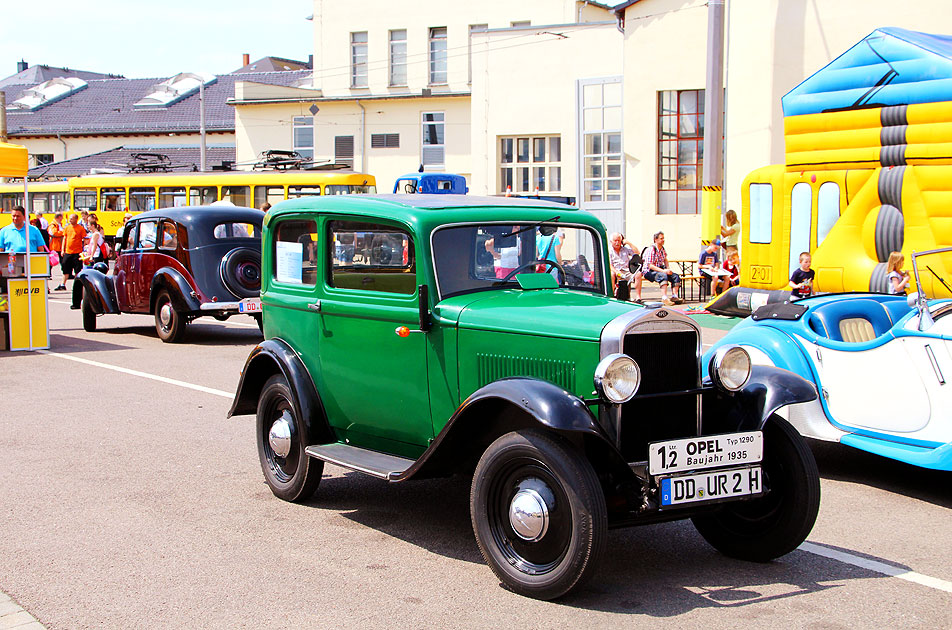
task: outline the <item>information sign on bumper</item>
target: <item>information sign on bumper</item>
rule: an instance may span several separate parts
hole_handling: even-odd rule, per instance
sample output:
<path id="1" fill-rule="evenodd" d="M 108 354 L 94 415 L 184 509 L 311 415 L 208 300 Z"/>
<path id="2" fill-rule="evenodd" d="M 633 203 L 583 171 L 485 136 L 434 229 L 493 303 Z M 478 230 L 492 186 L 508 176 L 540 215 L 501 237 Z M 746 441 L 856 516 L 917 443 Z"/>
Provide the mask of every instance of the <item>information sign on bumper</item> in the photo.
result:
<path id="1" fill-rule="evenodd" d="M 258 313 L 262 312 L 260 299 L 254 298 L 250 298 L 239 301 L 238 308 L 239 313 Z"/>
<path id="2" fill-rule="evenodd" d="M 661 480 L 661 505 L 666 506 L 718 500 L 762 493 L 762 469 L 758 466 L 687 475 L 669 477 Z"/>
<path id="3" fill-rule="evenodd" d="M 649 445 L 649 473 L 653 475 L 677 473 L 683 471 L 722 467 L 761 462 L 763 455 L 763 435 L 761 430 L 741 433 L 725 434 L 658 442 Z"/>

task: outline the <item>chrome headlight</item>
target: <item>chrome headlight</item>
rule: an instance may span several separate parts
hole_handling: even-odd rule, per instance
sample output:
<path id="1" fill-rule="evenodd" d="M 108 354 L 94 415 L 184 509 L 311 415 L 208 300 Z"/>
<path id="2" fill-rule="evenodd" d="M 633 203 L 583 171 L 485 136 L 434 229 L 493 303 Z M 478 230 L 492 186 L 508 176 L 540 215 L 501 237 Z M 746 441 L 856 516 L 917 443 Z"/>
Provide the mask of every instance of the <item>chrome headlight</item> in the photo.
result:
<path id="1" fill-rule="evenodd" d="M 635 395 L 640 385 L 641 379 L 640 369 L 638 365 L 631 357 L 618 353 L 614 353 L 601 360 L 596 368 L 594 376 L 594 382 L 597 393 L 608 402 L 616 404 L 627 402 Z"/>
<path id="2" fill-rule="evenodd" d="M 730 391 L 737 391 L 746 385 L 750 376 L 752 368 L 752 362 L 749 353 L 740 346 L 723 346 L 716 351 L 711 361 L 709 372 L 715 384 Z"/>

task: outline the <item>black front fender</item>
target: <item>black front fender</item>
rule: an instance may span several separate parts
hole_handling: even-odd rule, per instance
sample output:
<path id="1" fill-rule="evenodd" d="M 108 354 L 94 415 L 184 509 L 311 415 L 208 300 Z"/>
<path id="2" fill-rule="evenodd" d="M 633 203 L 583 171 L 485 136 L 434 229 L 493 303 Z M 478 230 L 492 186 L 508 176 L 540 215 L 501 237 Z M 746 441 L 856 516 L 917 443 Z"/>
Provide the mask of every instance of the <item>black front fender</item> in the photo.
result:
<path id="1" fill-rule="evenodd" d="M 170 297 L 176 310 L 184 312 L 195 312 L 201 310 L 201 301 L 193 294 L 193 290 L 182 273 L 172 267 L 162 267 L 154 274 L 151 286 L 150 311 L 154 311 L 158 288 L 165 288 L 170 290 Z"/>
<path id="2" fill-rule="evenodd" d="M 115 295 L 114 278 L 90 267 L 86 267 L 76 275 L 83 288 L 84 294 L 89 296 L 89 302 L 95 314 L 115 314 L 119 313 Z"/>
<path id="3" fill-rule="evenodd" d="M 605 465 L 629 475 L 630 470 L 610 438 L 603 431 L 589 408 L 582 399 L 558 386 L 548 382 L 524 377 L 500 379 L 483 387 L 467 398 L 454 413 L 429 447 L 411 467 L 393 481 L 402 481 L 414 476 L 418 478 L 446 475 L 464 471 L 471 467 L 490 443 L 500 436 L 511 431 L 543 427 L 561 434 L 585 449 L 594 448 L 605 461 L 593 462 L 593 465 Z"/>
<path id="4" fill-rule="evenodd" d="M 745 431 L 762 429 L 769 417 L 783 406 L 811 401 L 817 399 L 817 391 L 813 383 L 790 371 L 780 368 L 769 366 L 754 365 L 748 383 L 739 391 L 732 393 L 716 389 L 713 396 L 705 396 L 703 414 L 706 433 L 717 431 Z"/>
<path id="5" fill-rule="evenodd" d="M 328 423 L 326 415 L 310 374 L 300 358 L 287 343 L 280 339 L 268 339 L 257 345 L 250 354 L 242 370 L 235 398 L 227 416 L 255 414 L 260 393 L 266 381 L 275 374 L 282 374 L 288 383 L 294 396 L 294 402 L 298 416 L 305 423 L 309 444 L 324 444 L 335 440 Z"/>

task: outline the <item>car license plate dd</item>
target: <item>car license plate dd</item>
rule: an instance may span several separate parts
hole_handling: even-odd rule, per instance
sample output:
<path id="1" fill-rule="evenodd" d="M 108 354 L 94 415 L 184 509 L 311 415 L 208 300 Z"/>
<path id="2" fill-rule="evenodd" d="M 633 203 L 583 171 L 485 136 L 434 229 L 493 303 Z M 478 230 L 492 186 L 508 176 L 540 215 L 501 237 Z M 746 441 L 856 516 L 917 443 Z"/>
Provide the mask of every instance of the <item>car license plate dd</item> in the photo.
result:
<path id="1" fill-rule="evenodd" d="M 761 431 L 752 431 L 739 433 L 715 435 L 651 443 L 649 447 L 649 471 L 651 475 L 665 474 L 710 468 L 721 468 L 732 465 L 753 464 L 761 461 L 763 456 L 763 435 Z"/>
<path id="2" fill-rule="evenodd" d="M 238 307 L 239 313 L 258 313 L 262 312 L 260 300 L 256 299 L 254 300 L 244 300 L 239 302 Z"/>
<path id="3" fill-rule="evenodd" d="M 762 492 L 762 472 L 759 466 L 663 478 L 661 482 L 661 506 L 668 506 L 718 500 L 748 495 L 758 494 Z"/>

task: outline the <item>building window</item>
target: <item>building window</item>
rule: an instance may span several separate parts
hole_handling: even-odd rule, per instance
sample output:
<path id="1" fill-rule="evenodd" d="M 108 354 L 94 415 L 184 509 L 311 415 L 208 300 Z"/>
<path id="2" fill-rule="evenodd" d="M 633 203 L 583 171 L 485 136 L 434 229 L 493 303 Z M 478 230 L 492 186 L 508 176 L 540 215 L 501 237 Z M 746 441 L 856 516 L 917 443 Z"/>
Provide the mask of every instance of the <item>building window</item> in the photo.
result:
<path id="1" fill-rule="evenodd" d="M 346 164 L 349 168 L 353 168 L 354 158 L 354 136 L 336 136 L 334 144 L 335 156 L 334 162 L 337 164 Z"/>
<path id="2" fill-rule="evenodd" d="M 484 32 L 488 30 L 488 24 L 476 24 L 474 25 L 469 25 L 469 36 L 467 52 L 468 64 L 468 82 L 472 84 L 472 49 L 473 35 L 476 33 Z"/>
<path id="3" fill-rule="evenodd" d="M 398 133 L 387 133 L 385 134 L 371 134 L 371 148 L 377 149 L 378 148 L 400 148 L 400 139 Z"/>
<path id="4" fill-rule="evenodd" d="M 561 136 L 535 136 L 533 137 L 503 137 L 499 139 L 499 161 L 500 176 L 498 192 L 533 194 L 557 192 L 561 191 Z"/>
<path id="5" fill-rule="evenodd" d="M 311 160 L 314 158 L 314 126 L 313 117 L 309 116 L 295 116 L 293 119 L 293 149 L 304 158 Z"/>
<path id="6" fill-rule="evenodd" d="M 521 28 L 528 27 L 532 24 L 530 20 L 526 20 L 522 21 L 511 21 L 511 28 Z"/>
<path id="7" fill-rule="evenodd" d="M 31 168 L 44 165 L 54 163 L 54 154 L 30 154 L 30 157 L 33 164 Z"/>
<path id="8" fill-rule="evenodd" d="M 390 71 L 389 86 L 407 86 L 407 31 L 405 30 L 394 30 L 390 31 Z"/>
<path id="9" fill-rule="evenodd" d="M 422 137 L 421 162 L 425 168 L 436 169 L 443 169 L 445 162 L 445 148 L 444 144 L 445 134 L 445 112 L 424 112 L 422 116 Z"/>
<path id="10" fill-rule="evenodd" d="M 429 29 L 429 84 L 434 85 L 447 83 L 447 27 L 439 27 Z"/>
<path id="11" fill-rule="evenodd" d="M 355 32 L 351 34 L 351 87 L 368 87 L 367 69 L 368 41 L 368 36 L 367 32 Z"/>
<path id="12" fill-rule="evenodd" d="M 612 79 L 587 82 L 581 86 L 581 122 L 583 131 L 582 146 L 582 200 L 586 203 L 609 202 L 616 205 L 622 201 L 623 185 L 622 132 L 622 85 L 620 81 Z"/>
<path id="13" fill-rule="evenodd" d="M 703 170 L 704 102 L 704 90 L 688 90 L 684 91 L 664 91 L 659 93 L 658 214 L 696 214 L 700 212 L 701 202 L 701 186 Z"/>

